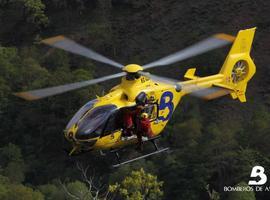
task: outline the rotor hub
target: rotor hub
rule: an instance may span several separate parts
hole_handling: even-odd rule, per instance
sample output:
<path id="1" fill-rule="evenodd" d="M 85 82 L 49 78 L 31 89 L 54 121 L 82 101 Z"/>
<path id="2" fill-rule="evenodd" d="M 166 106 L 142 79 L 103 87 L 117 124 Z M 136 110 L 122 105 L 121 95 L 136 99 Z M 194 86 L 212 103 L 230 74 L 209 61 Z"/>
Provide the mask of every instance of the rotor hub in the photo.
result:
<path id="1" fill-rule="evenodd" d="M 131 64 L 124 66 L 122 70 L 128 73 L 136 73 L 140 71 L 144 71 L 143 70 L 142 66 L 135 64 Z"/>

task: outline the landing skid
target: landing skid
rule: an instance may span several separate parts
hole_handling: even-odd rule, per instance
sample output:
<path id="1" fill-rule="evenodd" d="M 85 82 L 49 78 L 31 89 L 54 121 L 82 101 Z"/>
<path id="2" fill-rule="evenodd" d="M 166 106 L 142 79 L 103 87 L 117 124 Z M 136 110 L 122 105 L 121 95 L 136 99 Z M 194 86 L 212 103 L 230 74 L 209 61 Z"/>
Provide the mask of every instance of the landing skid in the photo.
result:
<path id="1" fill-rule="evenodd" d="M 116 168 L 129 163 L 142 159 L 149 157 L 149 156 L 153 155 L 169 150 L 169 148 L 163 148 L 161 149 L 148 154 L 146 154 L 142 156 L 140 156 L 130 160 L 122 162 L 117 163 L 119 164 L 111 165 L 115 168 Z"/>
<path id="2" fill-rule="evenodd" d="M 148 141 L 146 142 L 151 142 L 153 145 L 155 149 L 155 151 L 132 159 L 122 162 L 121 161 L 119 153 L 120 149 L 112 150 L 111 153 L 114 153 L 116 157 L 118 163 L 114 165 L 111 166 L 115 168 L 116 168 L 129 163 L 142 159 L 146 158 L 150 156 L 164 152 L 169 150 L 168 146 L 167 148 L 162 148 L 160 149 L 156 143 L 156 141 L 159 137 L 160 136 L 156 137 L 146 140 Z"/>

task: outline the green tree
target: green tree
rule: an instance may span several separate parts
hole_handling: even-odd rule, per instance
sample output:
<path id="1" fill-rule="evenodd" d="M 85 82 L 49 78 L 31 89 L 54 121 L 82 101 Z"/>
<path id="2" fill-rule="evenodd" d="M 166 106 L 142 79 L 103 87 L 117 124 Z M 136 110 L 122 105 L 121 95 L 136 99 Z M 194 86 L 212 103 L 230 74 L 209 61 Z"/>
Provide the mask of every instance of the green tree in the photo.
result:
<path id="1" fill-rule="evenodd" d="M 18 185 L 13 185 L 13 184 L 9 186 L 9 192 L 6 200 L 44 200 L 44 196 L 38 191 L 36 191 L 29 187 L 24 186 L 20 184 Z"/>
<path id="2" fill-rule="evenodd" d="M 48 18 L 45 14 L 45 6 L 42 2 L 41 0 L 18 0 L 18 2 L 23 2 L 24 8 L 24 14 L 26 18 L 27 22 L 29 22 L 37 25 L 38 26 L 44 26 L 48 24 Z"/>
<path id="3" fill-rule="evenodd" d="M 62 188 L 61 187 L 54 184 L 48 184 L 44 185 L 38 186 L 39 191 L 44 195 L 45 199 L 46 200 L 65 200 L 66 198 L 65 199 L 65 194 Z"/>
<path id="4" fill-rule="evenodd" d="M 44 195 L 37 190 L 34 190 L 30 187 L 25 186 L 21 184 L 14 183 L 9 180 L 9 178 L 5 177 L 0 175 L 0 200 L 44 200 Z"/>
<path id="5" fill-rule="evenodd" d="M 256 200 L 254 191 L 232 191 L 234 192 L 230 192 L 228 197 L 227 200 Z M 243 182 L 241 182 L 237 184 L 236 187 L 238 186 L 239 187 L 249 187 L 247 183 Z"/>
<path id="6" fill-rule="evenodd" d="M 268 107 L 264 105 L 259 105 L 254 112 L 251 121 L 247 125 L 245 132 L 246 135 L 248 140 L 242 145 L 249 146 L 254 146 L 265 154 L 269 156 L 269 150 L 268 145 L 270 142 L 270 137 L 269 133 L 270 129 L 270 116 L 269 107 Z"/>
<path id="7" fill-rule="evenodd" d="M 61 184 L 66 198 L 68 200 L 78 200 L 76 199 L 83 200 L 94 200 L 105 199 L 106 200 L 106 196 L 105 198 L 101 197 L 107 195 L 105 194 L 101 194 L 101 193 L 100 189 L 95 186 L 92 179 L 86 179 L 88 180 L 83 180 L 87 183 L 76 180 L 65 184 Z"/>
<path id="8" fill-rule="evenodd" d="M 9 143 L 9 144 L 5 146 L 0 149 L 0 161 L 2 169 L 2 173 L 3 175 L 8 177 L 11 182 L 18 183 L 20 183 L 25 180 L 24 179 L 25 166 L 24 161 L 22 157 L 20 148 L 13 144 Z"/>
<path id="9" fill-rule="evenodd" d="M 13 75 L 15 70 L 14 65 L 15 62 L 19 60 L 18 53 L 18 52 L 17 48 L 5 47 L 0 47 L 0 66 L 1 64 L 0 73 L 0 77 L 6 81 L 8 81 L 6 82 L 12 81 Z M 1 91 L 3 91 L 2 88 Z"/>
<path id="10" fill-rule="evenodd" d="M 7 94 L 10 92 L 10 89 L 5 80 L 1 77 L 0 78 L 0 116 L 2 112 L 2 108 L 3 109 L 7 106 L 8 100 Z"/>
<path id="11" fill-rule="evenodd" d="M 109 186 L 109 191 L 113 193 L 117 193 L 118 194 L 120 198 L 128 200 L 157 200 L 162 198 L 163 194 L 163 193 L 161 189 L 163 184 L 164 183 L 157 180 L 157 177 L 151 174 L 147 173 L 141 168 L 140 170 L 131 172 L 130 176 L 125 177 L 119 185 L 119 183 L 115 183 L 115 184 Z"/>
<path id="12" fill-rule="evenodd" d="M 213 189 L 211 191 L 208 184 L 206 187 L 207 192 L 209 196 L 210 200 L 220 200 L 220 194 Z"/>
<path id="13" fill-rule="evenodd" d="M 0 200 L 5 200 L 7 197 L 9 191 L 9 187 L 8 182 L 9 184 L 9 179 L 7 177 L 0 175 Z"/>
<path id="14" fill-rule="evenodd" d="M 67 184 L 66 189 L 67 187 L 68 193 L 67 197 L 69 200 L 76 199 L 73 197 L 76 197 L 82 200 L 92 200 L 93 198 L 91 192 L 90 192 L 85 184 L 85 183 L 79 181 L 75 181 Z"/>
<path id="15" fill-rule="evenodd" d="M 40 0 L 15 0 L 11 1 L 0 1 L 0 25 L 6 29 L 4 30 L 0 30 L 0 36 L 2 40 L 6 45 L 12 43 L 16 45 L 19 43 L 22 43 L 26 41 L 32 41 L 39 36 L 40 31 L 48 25 L 49 21 L 48 17 L 45 13 L 45 4 Z M 10 32 L 12 34 L 12 38 L 11 36 Z"/>

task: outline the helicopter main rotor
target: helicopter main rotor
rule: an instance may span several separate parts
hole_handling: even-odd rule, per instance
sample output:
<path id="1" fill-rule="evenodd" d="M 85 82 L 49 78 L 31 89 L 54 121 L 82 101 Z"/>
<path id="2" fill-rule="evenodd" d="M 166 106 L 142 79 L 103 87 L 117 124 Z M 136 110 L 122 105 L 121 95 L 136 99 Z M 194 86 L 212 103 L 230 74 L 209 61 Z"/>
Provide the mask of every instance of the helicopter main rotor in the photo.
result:
<path id="1" fill-rule="evenodd" d="M 148 69 L 159 66 L 163 66 L 175 63 L 204 53 L 224 46 L 229 44 L 234 41 L 234 37 L 230 35 L 225 34 L 217 34 L 212 36 L 182 50 L 174 53 L 162 58 L 142 66 L 134 64 L 127 65 L 125 66 L 106 57 L 100 54 L 89 48 L 87 48 L 79 44 L 74 41 L 63 36 L 58 36 L 43 40 L 41 42 L 47 45 L 64 50 L 68 52 L 83 56 L 112 66 L 123 70 L 123 72 L 118 73 L 90 80 L 79 82 L 41 89 L 15 93 L 13 94 L 17 96 L 29 101 L 34 100 L 40 99 L 59 94 L 81 88 L 109 80 L 125 76 L 132 73 L 137 73 L 141 75 L 146 76 L 154 80 L 174 85 L 181 85 L 178 80 L 176 80 L 151 74 L 149 72 L 145 72 L 142 70 Z"/>

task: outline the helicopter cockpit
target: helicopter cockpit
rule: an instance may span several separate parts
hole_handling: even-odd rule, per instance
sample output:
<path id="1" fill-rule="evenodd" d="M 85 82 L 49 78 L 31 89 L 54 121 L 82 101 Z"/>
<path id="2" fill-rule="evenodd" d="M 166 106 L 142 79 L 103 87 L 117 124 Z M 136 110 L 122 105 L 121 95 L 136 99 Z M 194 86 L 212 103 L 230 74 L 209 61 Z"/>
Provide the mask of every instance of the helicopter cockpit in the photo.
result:
<path id="1" fill-rule="evenodd" d="M 116 105 L 111 104 L 100 106 L 93 108 L 97 100 L 90 101 L 86 104 L 75 114 L 66 127 L 66 131 L 70 130 L 75 124 L 76 130 L 75 135 L 71 134 L 67 134 L 67 138 L 74 137 L 79 140 L 85 140 L 92 139 L 98 137 L 103 137 L 113 133 L 124 128 L 123 125 L 124 116 L 127 110 L 134 112 L 139 104 L 140 105 L 140 101 L 146 102 L 146 95 L 143 93 L 137 97 L 135 106 L 128 107 L 123 107 L 118 109 Z M 157 102 L 148 103 L 146 105 L 144 102 L 144 109 L 141 111 L 148 113 L 151 121 L 156 120 L 158 115 L 158 107 Z"/>
<path id="2" fill-rule="evenodd" d="M 74 124 L 76 124 L 87 111 L 93 108 L 94 105 L 97 101 L 97 99 L 93 99 L 95 100 L 92 100 L 88 102 L 83 106 L 79 109 L 69 122 L 66 127 L 65 130 L 69 130 Z"/>
<path id="3" fill-rule="evenodd" d="M 112 104 L 108 105 L 106 105 L 97 107 L 93 109 L 89 112 L 81 119 L 77 122 L 78 129 L 76 134 L 76 138 L 79 139 L 89 139 L 101 136 L 101 135 L 104 131 L 105 126 L 107 123 L 108 118 L 117 110 L 116 106 Z"/>

